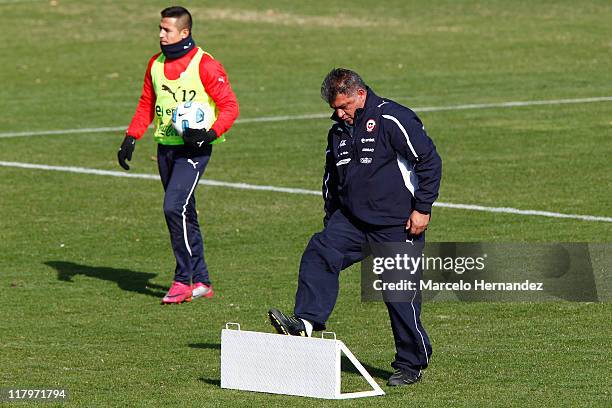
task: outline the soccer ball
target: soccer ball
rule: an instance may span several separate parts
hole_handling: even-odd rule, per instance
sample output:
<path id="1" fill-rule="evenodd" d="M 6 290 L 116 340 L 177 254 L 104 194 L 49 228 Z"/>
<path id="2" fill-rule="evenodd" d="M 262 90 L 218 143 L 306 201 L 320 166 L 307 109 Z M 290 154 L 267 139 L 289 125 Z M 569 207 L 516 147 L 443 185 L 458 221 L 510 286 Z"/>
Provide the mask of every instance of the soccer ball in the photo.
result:
<path id="1" fill-rule="evenodd" d="M 187 101 L 179 104 L 173 111 L 171 122 L 178 135 L 183 136 L 183 133 L 186 128 L 197 129 L 201 129 L 205 128 L 205 106 L 198 102 Z"/>

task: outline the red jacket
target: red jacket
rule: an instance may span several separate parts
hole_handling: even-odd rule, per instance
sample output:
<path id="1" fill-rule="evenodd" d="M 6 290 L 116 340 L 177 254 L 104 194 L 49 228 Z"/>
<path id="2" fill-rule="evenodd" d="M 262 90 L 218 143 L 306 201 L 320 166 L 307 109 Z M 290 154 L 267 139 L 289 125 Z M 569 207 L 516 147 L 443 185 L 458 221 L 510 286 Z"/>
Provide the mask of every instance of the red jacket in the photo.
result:
<path id="1" fill-rule="evenodd" d="M 206 53 L 202 57 L 199 67 L 200 77 L 205 90 L 215 103 L 218 109 L 218 117 L 212 127 L 219 137 L 230 128 L 238 116 L 239 112 L 238 102 L 229 82 L 223 66 L 216 60 Z M 152 85 L 151 70 L 152 65 L 160 53 L 156 53 L 149 61 L 144 79 L 143 89 L 134 115 L 126 133 L 136 138 L 140 139 L 154 119 L 156 96 Z M 169 80 L 178 79 L 181 73 L 185 71 L 197 51 L 195 46 L 191 51 L 182 57 L 164 62 L 164 73 Z"/>

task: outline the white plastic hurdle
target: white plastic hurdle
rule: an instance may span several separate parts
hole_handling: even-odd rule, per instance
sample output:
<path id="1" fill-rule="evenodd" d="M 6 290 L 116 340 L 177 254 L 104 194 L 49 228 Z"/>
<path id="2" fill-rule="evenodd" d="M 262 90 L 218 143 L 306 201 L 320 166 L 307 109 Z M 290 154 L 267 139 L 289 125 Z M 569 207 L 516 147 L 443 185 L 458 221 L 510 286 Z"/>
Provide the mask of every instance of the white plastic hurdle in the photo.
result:
<path id="1" fill-rule="evenodd" d="M 334 333 L 324 332 L 321 338 L 291 336 L 241 330 L 238 323 L 227 323 L 221 334 L 221 388 L 331 399 L 343 399 L 383 395 L 384 392 L 343 342 L 337 339 Z M 341 394 L 341 356 L 343 352 L 373 389 L 368 391 Z M 324 338 L 325 334 L 332 334 L 334 339 Z M 230 326 L 236 326 L 237 330 L 230 329 Z"/>

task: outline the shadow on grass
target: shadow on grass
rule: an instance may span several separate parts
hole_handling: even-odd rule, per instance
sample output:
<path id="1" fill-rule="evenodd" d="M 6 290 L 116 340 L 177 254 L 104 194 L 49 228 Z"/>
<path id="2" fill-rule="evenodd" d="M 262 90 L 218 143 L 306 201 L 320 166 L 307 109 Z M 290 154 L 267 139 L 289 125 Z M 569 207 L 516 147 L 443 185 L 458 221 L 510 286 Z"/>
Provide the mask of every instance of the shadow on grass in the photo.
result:
<path id="1" fill-rule="evenodd" d="M 57 270 L 58 280 L 71 282 L 74 276 L 81 275 L 95 278 L 116 283 L 122 290 L 143 294 L 162 299 L 169 287 L 158 285 L 149 281 L 158 275 L 155 274 L 135 271 L 127 269 L 120 269 L 98 266 L 90 266 L 64 261 L 49 261 L 44 264 Z"/>
<path id="2" fill-rule="evenodd" d="M 373 378 L 384 379 L 382 380 L 387 380 L 392 373 L 392 372 L 371 366 L 362 362 L 361 363 L 363 366 Z M 346 356 L 341 356 L 341 369 L 343 372 L 352 373 L 359 375 L 361 375 L 357 369 L 353 364 Z"/>
<path id="3" fill-rule="evenodd" d="M 188 345 L 189 347 L 199 349 L 203 349 L 218 350 L 222 349 L 220 343 L 193 343 Z"/>
<path id="4" fill-rule="evenodd" d="M 214 386 L 219 387 L 221 386 L 221 382 L 220 379 L 216 379 L 204 378 L 202 377 L 198 380 Z"/>

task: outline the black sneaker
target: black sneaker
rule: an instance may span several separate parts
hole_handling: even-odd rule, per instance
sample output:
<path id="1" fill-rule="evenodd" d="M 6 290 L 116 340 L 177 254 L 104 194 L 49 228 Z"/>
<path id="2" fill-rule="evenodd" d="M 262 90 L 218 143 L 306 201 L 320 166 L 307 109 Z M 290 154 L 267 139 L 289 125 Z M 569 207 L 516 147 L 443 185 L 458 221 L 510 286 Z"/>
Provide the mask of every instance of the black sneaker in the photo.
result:
<path id="1" fill-rule="evenodd" d="M 422 378 L 422 374 L 420 369 L 418 373 L 408 370 L 397 369 L 393 374 L 389 377 L 387 385 L 392 386 L 400 386 L 413 384 L 417 382 Z"/>
<path id="2" fill-rule="evenodd" d="M 278 310 L 276 309 L 270 309 L 268 313 L 271 323 L 276 330 L 280 334 L 298 336 L 307 337 L 306 329 L 303 321 L 295 316 L 288 317 Z"/>

